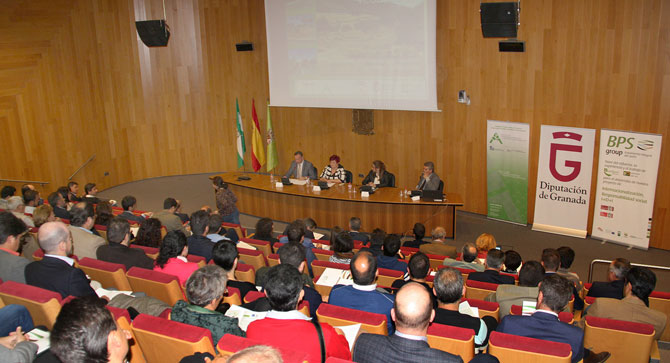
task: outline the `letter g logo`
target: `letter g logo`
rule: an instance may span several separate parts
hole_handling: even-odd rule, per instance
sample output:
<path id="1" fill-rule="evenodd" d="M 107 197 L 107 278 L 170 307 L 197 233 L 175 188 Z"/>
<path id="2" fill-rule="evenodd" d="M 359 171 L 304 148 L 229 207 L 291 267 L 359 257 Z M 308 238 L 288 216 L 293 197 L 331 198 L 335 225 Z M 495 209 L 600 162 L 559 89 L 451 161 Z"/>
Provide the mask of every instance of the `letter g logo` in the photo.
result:
<path id="1" fill-rule="evenodd" d="M 564 182 L 568 182 L 574 180 L 579 175 L 581 168 L 581 161 L 565 160 L 564 166 L 566 167 L 574 169 L 567 175 L 560 174 L 556 168 L 557 151 L 564 151 L 582 153 L 582 146 L 576 145 L 571 145 L 555 143 L 551 143 L 550 150 L 550 155 L 549 166 L 551 174 L 558 180 Z M 571 132 L 554 132 L 552 135 L 554 139 L 570 139 L 578 141 L 581 141 L 582 135 Z"/>

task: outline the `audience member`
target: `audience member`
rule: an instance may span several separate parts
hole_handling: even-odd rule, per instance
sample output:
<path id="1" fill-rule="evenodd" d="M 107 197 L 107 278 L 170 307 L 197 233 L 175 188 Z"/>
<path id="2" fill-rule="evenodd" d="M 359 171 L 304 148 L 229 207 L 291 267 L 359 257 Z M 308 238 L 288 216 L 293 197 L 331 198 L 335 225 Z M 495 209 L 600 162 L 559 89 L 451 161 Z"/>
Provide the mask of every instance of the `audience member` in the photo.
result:
<path id="1" fill-rule="evenodd" d="M 90 283 L 86 275 L 81 269 L 74 267 L 74 260 L 69 257 L 73 252 L 74 245 L 71 232 L 62 222 L 48 222 L 41 226 L 38 232 L 38 241 L 45 254 L 42 260 L 32 262 L 25 267 L 25 278 L 27 284 L 57 292 L 64 298 L 70 296 L 97 296 Z M 85 201 L 79 204 L 86 204 Z"/>
<path id="2" fill-rule="evenodd" d="M 313 219 L 308 217 L 303 219 L 306 229 L 305 234 L 305 238 L 308 238 L 313 240 L 317 240 L 317 238 L 315 238 L 314 231 L 317 227 L 317 222 Z"/>
<path id="3" fill-rule="evenodd" d="M 156 259 L 156 264 L 153 270 L 177 276 L 182 287 L 194 271 L 199 267 L 197 263 L 189 262 L 186 258 L 188 252 L 187 239 L 183 232 L 177 230 L 168 232 L 164 238 L 159 250 L 159 254 Z"/>
<path id="4" fill-rule="evenodd" d="M 333 305 L 385 315 L 387 319 L 389 334 L 392 334 L 394 330 L 390 311 L 391 311 L 394 301 L 394 296 L 387 293 L 377 291 L 377 286 L 375 282 L 378 274 L 377 267 L 377 262 L 373 255 L 366 251 L 359 251 L 353 258 L 350 264 L 350 268 L 353 279 L 353 285 L 334 285 L 329 296 L 328 303 Z"/>
<path id="5" fill-rule="evenodd" d="M 8 212 L 0 212 L 0 279 L 3 281 L 13 281 L 21 283 L 26 283 L 24 273 L 26 266 L 31 262 L 27 259 L 20 256 L 21 240 L 28 230 L 25 224 L 13 214 Z M 4 336 L 8 334 L 0 334 L 0 336 Z"/>
<path id="6" fill-rule="evenodd" d="M 239 237 L 234 229 L 230 228 L 226 230 L 223 226 L 223 217 L 216 213 L 212 213 L 214 214 L 210 214 L 208 221 L 209 231 L 206 236 L 210 241 L 215 243 L 224 240 L 231 241 L 235 243 L 239 242 Z"/>
<path id="7" fill-rule="evenodd" d="M 386 232 L 379 228 L 375 228 L 372 233 L 370 237 L 370 242 L 369 247 L 363 247 L 361 250 L 367 251 L 371 253 L 376 257 L 382 254 L 383 242 L 386 237 Z"/>
<path id="8" fill-rule="evenodd" d="M 192 235 L 188 239 L 188 249 L 190 254 L 204 257 L 209 262 L 212 257 L 212 249 L 214 245 L 210 239 L 206 237 L 209 232 L 209 215 L 206 211 L 198 210 L 191 215 L 190 221 Z"/>
<path id="9" fill-rule="evenodd" d="M 311 239 L 305 237 L 306 226 L 303 220 L 298 219 L 290 223 L 287 227 L 285 231 L 286 237 L 282 237 L 279 242 L 282 243 L 293 242 L 301 244 L 305 247 L 308 271 L 310 276 L 313 276 L 312 268 L 311 265 L 314 260 L 316 260 L 316 257 L 313 251 L 315 247 Z"/>
<path id="10" fill-rule="evenodd" d="M 428 257 L 423 252 L 417 252 L 410 257 L 407 270 L 408 274 L 408 280 L 400 279 L 394 281 L 391 287 L 394 289 L 399 289 L 407 283 L 410 282 L 415 282 L 424 286 L 430 294 L 434 307 L 437 307 L 436 297 L 434 295 L 432 287 L 426 282 L 426 278 L 430 270 L 430 262 Z"/>
<path id="11" fill-rule="evenodd" d="M 625 274 L 623 291 L 624 297 L 620 300 L 615 298 L 599 297 L 584 313 L 590 316 L 620 320 L 653 325 L 655 330 L 655 339 L 658 340 L 662 335 L 666 325 L 667 316 L 662 312 L 654 310 L 649 308 L 649 297 L 656 285 L 656 276 L 649 268 L 634 266 Z"/>
<path id="12" fill-rule="evenodd" d="M 602 352 L 598 354 L 586 353 L 583 346 L 584 332 L 577 327 L 560 321 L 557 314 L 568 304 L 574 287 L 570 281 L 556 274 L 550 274 L 545 276 L 540 285 L 537 300 L 536 310 L 531 316 L 522 316 L 508 315 L 502 319 L 497 330 L 504 333 L 569 344 L 572 351 L 572 362 L 576 363 L 584 359 L 585 363 L 605 361 L 611 354 L 607 352 Z"/>
<path id="13" fill-rule="evenodd" d="M 598 281 L 593 283 L 586 296 L 597 297 L 605 297 L 609 298 L 622 299 L 624 296 L 625 277 L 628 271 L 631 267 L 629 260 L 622 258 L 617 258 L 610 263 L 607 278 L 608 282 L 602 282 Z"/>
<path id="14" fill-rule="evenodd" d="M 480 258 L 485 258 L 488 252 L 489 251 L 497 247 L 496 238 L 491 234 L 487 233 L 483 233 L 476 239 L 475 243 Z"/>
<path id="15" fill-rule="evenodd" d="M 99 260 L 120 264 L 123 264 L 128 271 L 131 267 L 138 267 L 146 269 L 153 269 L 154 265 L 154 260 L 147 256 L 143 250 L 135 248 L 130 248 L 130 223 L 125 219 L 120 217 L 116 217 L 109 222 L 107 233 L 108 245 L 103 245 L 98 248 L 96 253 Z"/>
<path id="16" fill-rule="evenodd" d="M 61 195 L 61 196 L 66 202 L 67 205 L 69 191 L 67 187 L 68 186 L 61 186 L 60 188 L 59 186 L 56 192 Z"/>
<path id="17" fill-rule="evenodd" d="M 319 292 L 315 291 L 313 281 L 304 273 L 305 267 L 305 247 L 297 243 L 288 243 L 281 246 L 278 251 L 280 264 L 287 264 L 296 267 L 299 272 L 302 279 L 304 295 L 304 300 L 308 301 L 309 305 L 310 316 L 316 316 L 316 311 L 322 302 L 322 298 Z M 266 298 L 260 298 L 244 306 L 255 311 L 267 311 L 271 308 Z M 265 288 L 267 277 L 267 271 L 269 271 L 269 267 L 259 268 L 260 276 L 257 272 L 256 279 L 256 285 Z"/>
<path id="18" fill-rule="evenodd" d="M 8 210 L 8 201 L 10 197 L 14 196 L 15 191 L 16 193 L 16 188 L 8 185 L 3 187 L 0 191 L 0 209 Z"/>
<path id="19" fill-rule="evenodd" d="M 560 267 L 560 256 L 557 250 L 552 248 L 547 248 L 543 250 L 541 261 L 542 264 L 545 269 L 545 274 L 548 275 L 553 274 L 557 274 L 557 272 Z M 574 310 L 584 310 L 584 303 L 580 296 L 579 291 L 576 290 L 576 287 L 573 283 L 573 294 L 574 298 L 573 307 Z"/>
<path id="20" fill-rule="evenodd" d="M 361 241 L 365 245 L 369 244 L 369 235 L 360 232 L 361 228 L 361 222 L 360 218 L 356 217 L 351 217 L 349 223 L 349 233 L 353 240 Z"/>
<path id="21" fill-rule="evenodd" d="M 170 316 L 170 320 L 201 327 L 210 330 L 213 340 L 215 346 L 225 334 L 231 334 L 244 337 L 245 333 L 239 328 L 237 318 L 228 317 L 216 310 L 217 306 L 221 303 L 226 292 L 227 281 L 226 272 L 218 266 L 212 265 L 208 265 L 197 270 L 190 276 L 186 283 L 185 292 L 188 302 L 181 300 L 177 301 L 172 310 Z"/>
<path id="22" fill-rule="evenodd" d="M 101 200 L 97 197 L 98 189 L 95 183 L 88 183 L 84 185 L 85 195 L 81 200 L 92 204 L 98 204 Z"/>
<path id="23" fill-rule="evenodd" d="M 21 327 L 21 331 L 28 332 L 34 328 L 34 324 L 29 311 L 25 306 L 16 304 L 10 304 L 0 308 L 0 337 L 4 337 L 10 335 L 10 333 L 15 332 L 18 327 Z"/>
<path id="24" fill-rule="evenodd" d="M 502 272 L 506 273 L 511 274 L 517 275 L 519 271 L 519 267 L 520 267 L 522 263 L 522 259 L 519 253 L 513 250 L 509 250 L 505 252 L 504 262 Z"/>
<path id="25" fill-rule="evenodd" d="M 33 214 L 35 209 L 39 204 L 40 197 L 38 191 L 31 189 L 27 189 L 23 194 L 23 201 L 25 206 L 24 213 Z"/>
<path id="26" fill-rule="evenodd" d="M 239 261 L 239 254 L 235 244 L 230 241 L 221 241 L 214 245 L 211 253 L 214 263 L 224 270 L 227 276 L 228 286 L 239 289 L 242 301 L 249 291 L 256 291 L 255 285 L 249 282 L 243 281 L 238 281 L 235 276 L 235 272 Z"/>
<path id="27" fill-rule="evenodd" d="M 421 223 L 415 223 L 413 227 L 414 241 L 407 241 L 402 245 L 405 247 L 416 248 L 420 248 L 421 245 L 426 244 L 431 242 L 423 240 L 426 230 L 425 226 Z"/>
<path id="28" fill-rule="evenodd" d="M 182 225 L 187 225 L 189 221 L 190 223 L 189 215 L 185 213 L 183 213 L 181 209 L 182 205 L 180 200 L 176 200 L 177 205 L 174 213 L 181 221 Z"/>
<path id="29" fill-rule="evenodd" d="M 263 345 L 254 345 L 239 351 L 228 358 L 226 363 L 283 363 L 283 359 L 279 351 L 269 346 Z"/>
<path id="30" fill-rule="evenodd" d="M 182 220 L 175 214 L 178 205 L 176 199 L 169 197 L 164 200 L 163 207 L 164 209 L 158 212 L 154 213 L 153 217 L 159 220 L 163 226 L 165 226 L 168 232 L 177 230 L 181 232 L 188 237 L 189 233 L 184 226 Z"/>
<path id="31" fill-rule="evenodd" d="M 318 323 L 316 316 L 311 319 L 296 310 L 304 294 L 300 274 L 295 267 L 285 264 L 281 264 L 271 268 L 268 273 L 265 291 L 269 302 L 272 308 L 263 320 L 257 320 L 248 325 L 247 337 L 274 346 L 278 346 L 306 352 L 309 356 L 308 360 L 313 362 L 322 361 L 321 349 L 318 332 L 315 328 L 316 324 L 320 327 L 324 341 L 326 357 L 336 357 L 349 360 L 351 356 L 347 341 L 340 331 L 335 329 L 327 323 Z"/>
<path id="32" fill-rule="evenodd" d="M 280 241 L 278 239 L 273 237 L 274 225 L 272 219 L 268 218 L 262 218 L 257 221 L 255 228 L 255 233 L 253 239 L 265 241 L 270 242 L 271 246 L 275 243 Z"/>
<path id="33" fill-rule="evenodd" d="M 383 268 L 390 269 L 403 272 L 407 271 L 407 263 L 398 259 L 399 258 L 398 253 L 400 249 L 401 244 L 400 237 L 395 234 L 388 234 L 384 240 L 382 250 L 383 254 L 377 256 L 377 264 L 378 268 Z"/>
<path id="34" fill-rule="evenodd" d="M 481 347 L 487 345 L 490 332 L 496 329 L 497 323 L 495 318 L 488 316 L 482 319 L 478 318 L 459 312 L 459 306 L 461 299 L 465 296 L 466 290 L 461 272 L 451 267 L 446 267 L 438 271 L 435 277 L 433 289 L 438 301 L 438 308 L 435 313 L 434 323 L 460 327 L 473 330 L 475 334 L 474 342 L 476 347 Z"/>
<path id="35" fill-rule="evenodd" d="M 113 215 L 112 207 L 110 203 L 106 201 L 99 201 L 95 207 L 96 216 L 95 221 L 95 225 L 98 225 L 107 227 L 109 222 L 114 218 L 114 213 Z"/>
<path id="36" fill-rule="evenodd" d="M 128 341 L 131 337 L 131 333 L 119 327 L 111 313 L 105 307 L 104 300 L 96 298 L 77 298 L 64 304 L 59 313 L 50 336 L 50 351 L 63 362 L 100 362 L 121 363 L 126 361 L 126 356 L 129 350 Z"/>
<path id="37" fill-rule="evenodd" d="M 353 360 L 360 363 L 385 362 L 463 362 L 460 357 L 428 346 L 426 334 L 429 326 L 435 315 L 428 292 L 420 285 L 416 283 L 409 283 L 401 288 L 397 293 L 394 307 L 391 311 L 392 317 L 396 324 L 396 333 L 390 336 L 365 333 L 361 334 L 356 341 L 353 351 Z"/>
<path id="38" fill-rule="evenodd" d="M 106 243 L 102 237 L 94 235 L 91 230 L 94 226 L 95 216 L 93 204 L 89 202 L 80 202 L 73 206 L 70 211 L 72 215 L 71 223 L 69 227 L 74 245 L 74 254 L 79 258 L 89 257 L 87 258 L 97 259 L 97 249 Z"/>
<path id="39" fill-rule="evenodd" d="M 9 305 L 0 309 L 0 323 L 2 327 L 0 330 L 0 362 L 13 363 L 33 362 L 38 349 L 37 344 L 30 342 L 24 333 L 33 329 L 33 324 L 32 319 L 27 309 L 21 305 Z"/>
<path id="40" fill-rule="evenodd" d="M 22 220 L 28 227 L 35 227 L 34 222 L 30 217 L 24 214 L 25 206 L 22 197 L 18 196 L 12 196 L 8 198 L 7 210 L 12 213 L 18 218 Z"/>
<path id="41" fill-rule="evenodd" d="M 137 233 L 137 235 L 133 243 L 139 245 L 143 246 L 156 248 L 160 247 L 162 239 L 161 232 L 161 223 L 159 219 L 153 218 L 148 218 L 143 222 L 141 223 Z"/>
<path id="42" fill-rule="evenodd" d="M 576 286 L 576 290 L 581 292 L 583 288 L 583 284 L 579 276 L 575 273 L 570 271 L 570 267 L 571 267 L 575 257 L 575 253 L 573 249 L 567 246 L 563 246 L 556 249 L 560 257 L 560 266 L 557 273 L 570 281 Z"/>
<path id="43" fill-rule="evenodd" d="M 71 220 L 72 216 L 66 207 L 66 201 L 59 192 L 53 192 L 48 197 L 48 202 L 52 207 L 54 211 L 55 216 L 59 218 L 64 219 Z"/>
<path id="44" fill-rule="evenodd" d="M 237 198 L 220 176 L 213 177 L 213 184 L 218 212 L 224 218 L 224 222 L 236 224 L 240 224 L 239 215 L 239 211 L 236 206 Z"/>
<path id="45" fill-rule="evenodd" d="M 337 233 L 333 232 L 333 242 L 331 246 L 334 254 L 329 257 L 329 262 L 333 262 L 337 263 L 348 264 L 350 263 L 353 256 L 354 240 L 348 232 L 343 232 Z"/>
<path id="46" fill-rule="evenodd" d="M 124 196 L 121 202 L 123 210 L 123 212 L 117 216 L 130 221 L 140 224 L 146 219 L 142 216 L 138 216 L 133 213 L 134 212 L 137 201 L 135 197 L 131 195 L 126 195 L 128 196 Z"/>
<path id="47" fill-rule="evenodd" d="M 73 181 L 70 181 L 67 186 L 69 192 L 68 193 L 68 198 L 66 198 L 66 201 L 72 203 L 76 203 L 82 201 L 82 198 L 78 196 L 78 183 Z"/>
<path id="48" fill-rule="evenodd" d="M 436 255 L 449 257 L 455 259 L 457 256 L 457 252 L 456 248 L 447 244 L 445 239 L 446 235 L 446 230 L 442 227 L 436 227 L 432 232 L 432 242 L 428 244 L 424 244 L 419 247 L 420 251 L 427 254 L 431 254 Z"/>
<path id="49" fill-rule="evenodd" d="M 496 249 L 491 249 L 488 253 L 486 257 L 485 270 L 481 272 L 473 272 L 468 275 L 468 280 L 472 280 L 497 284 L 514 284 L 515 280 L 513 276 L 499 274 L 504 260 L 504 252 Z"/>
<path id="50" fill-rule="evenodd" d="M 463 245 L 461 252 L 461 260 L 454 259 L 450 258 L 444 258 L 443 265 L 457 268 L 468 269 L 474 270 L 479 272 L 484 271 L 485 267 L 483 263 L 482 265 L 477 258 L 477 249 L 473 243 L 468 242 Z"/>
<path id="51" fill-rule="evenodd" d="M 536 303 L 539 290 L 538 286 L 544 277 L 545 273 L 544 267 L 537 261 L 527 261 L 522 267 L 519 273 L 519 285 L 503 284 L 499 285 L 495 293 L 489 294 L 484 300 L 491 301 L 499 303 L 500 307 L 499 312 L 500 318 L 509 314 L 512 305 L 516 305 L 523 306 L 524 301 L 531 301 Z"/>

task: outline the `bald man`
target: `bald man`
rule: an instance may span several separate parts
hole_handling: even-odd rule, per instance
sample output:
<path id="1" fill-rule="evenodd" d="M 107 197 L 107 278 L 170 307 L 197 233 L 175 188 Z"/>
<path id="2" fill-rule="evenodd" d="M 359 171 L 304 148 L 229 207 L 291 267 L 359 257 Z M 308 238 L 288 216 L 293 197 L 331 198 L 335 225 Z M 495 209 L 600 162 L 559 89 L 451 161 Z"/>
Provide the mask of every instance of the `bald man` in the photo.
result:
<path id="1" fill-rule="evenodd" d="M 432 305 L 430 295 L 423 285 L 413 282 L 409 282 L 402 287 L 396 295 L 394 307 L 391 311 L 392 318 L 395 322 L 396 329 L 395 334 L 388 336 L 364 333 L 360 335 L 355 344 L 353 351 L 353 360 L 360 363 L 379 362 L 463 362 L 460 357 L 440 350 L 431 348 L 428 344 L 426 335 L 428 327 L 435 315 Z"/>
<path id="2" fill-rule="evenodd" d="M 350 268 L 353 279 L 353 285 L 335 285 L 330 292 L 328 303 L 330 304 L 357 310 L 386 315 L 389 334 L 393 334 L 394 328 L 393 321 L 391 315 L 391 309 L 393 308 L 394 296 L 377 290 L 376 279 L 378 274 L 377 267 L 377 260 L 370 252 L 362 251 L 355 254 L 350 263 Z"/>

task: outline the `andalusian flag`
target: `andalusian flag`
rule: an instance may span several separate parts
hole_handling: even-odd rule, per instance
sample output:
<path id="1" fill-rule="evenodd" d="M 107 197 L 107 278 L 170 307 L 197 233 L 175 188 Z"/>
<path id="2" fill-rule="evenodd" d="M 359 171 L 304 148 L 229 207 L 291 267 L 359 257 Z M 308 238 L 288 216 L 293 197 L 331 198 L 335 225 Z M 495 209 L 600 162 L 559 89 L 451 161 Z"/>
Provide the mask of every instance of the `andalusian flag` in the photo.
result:
<path id="1" fill-rule="evenodd" d="M 272 124 L 270 110 L 269 102 L 268 100 L 267 109 L 267 145 L 268 143 L 267 152 L 267 171 L 270 171 L 275 168 L 278 164 L 278 158 L 275 140 Z"/>
<path id="2" fill-rule="evenodd" d="M 265 153 L 257 115 L 255 109 L 255 103 L 252 98 L 252 115 L 253 123 L 252 146 L 252 165 L 255 172 L 260 171 L 261 166 L 265 164 Z"/>
<path id="3" fill-rule="evenodd" d="M 236 113 L 237 135 L 237 162 L 238 168 L 244 166 L 244 154 L 246 151 L 243 126 L 242 122 L 242 118 L 240 113 L 238 100 L 236 98 Z"/>

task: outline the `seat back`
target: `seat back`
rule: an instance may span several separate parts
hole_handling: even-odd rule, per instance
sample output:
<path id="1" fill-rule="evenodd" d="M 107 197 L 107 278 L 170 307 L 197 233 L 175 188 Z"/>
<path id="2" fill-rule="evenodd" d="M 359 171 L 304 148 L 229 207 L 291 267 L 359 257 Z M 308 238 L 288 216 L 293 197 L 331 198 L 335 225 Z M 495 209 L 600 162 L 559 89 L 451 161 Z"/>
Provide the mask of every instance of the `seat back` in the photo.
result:
<path id="1" fill-rule="evenodd" d="M 445 258 L 447 258 L 447 256 L 436 255 L 432 254 L 426 254 L 429 259 L 431 269 L 439 269 L 440 267 L 444 267 L 443 263 Z"/>
<path id="2" fill-rule="evenodd" d="M 227 303 L 231 305 L 238 305 L 238 306 L 242 304 L 241 294 L 238 288 L 231 287 L 227 287 L 227 292 L 224 294 L 223 303 Z"/>
<path id="3" fill-rule="evenodd" d="M 179 300 L 185 300 L 183 291 L 178 279 L 176 276 L 156 271 L 144 269 L 136 267 L 132 267 L 126 274 L 128 280 L 133 291 L 138 292 L 143 292 L 150 296 L 158 299 L 172 306 Z"/>
<path id="4" fill-rule="evenodd" d="M 333 305 L 325 303 L 322 303 L 317 310 L 317 315 L 320 322 L 326 322 L 333 326 L 340 326 L 351 325 L 360 323 L 362 329 L 369 333 L 387 335 L 388 332 L 386 316 L 382 314 L 372 313 Z"/>
<path id="5" fill-rule="evenodd" d="M 240 240 L 251 245 L 255 247 L 262 252 L 263 252 L 264 256 L 269 256 L 272 252 L 271 243 L 267 241 L 259 240 L 248 238 L 240 238 Z"/>
<path id="6" fill-rule="evenodd" d="M 252 266 L 257 270 L 268 265 L 263 254 L 260 250 L 252 250 L 238 247 L 239 259 Z"/>
<path id="7" fill-rule="evenodd" d="M 12 281 L 5 281 L 0 287 L 0 298 L 5 305 L 14 304 L 22 305 L 27 308 L 33 320 L 35 326 L 42 325 L 46 326 L 50 331 L 62 306 L 62 300 L 59 293 L 33 286 Z"/>
<path id="8" fill-rule="evenodd" d="M 264 292 L 256 291 L 249 291 L 245 296 L 243 302 L 248 303 L 252 302 L 260 298 L 266 297 L 266 294 Z M 309 306 L 309 302 L 306 300 L 304 300 L 299 303 L 297 310 L 305 315 L 309 317 L 310 315 Z"/>
<path id="9" fill-rule="evenodd" d="M 474 299 L 483 300 L 490 294 L 496 292 L 498 284 L 489 283 L 472 280 L 466 280 L 466 298 L 470 299 Z"/>
<path id="10" fill-rule="evenodd" d="M 159 249 L 157 248 L 144 246 L 131 244 L 129 248 L 135 248 L 143 250 L 147 256 L 155 260 L 157 257 L 159 253 Z"/>
<path id="11" fill-rule="evenodd" d="M 127 310 L 114 307 L 107 305 L 106 308 L 111 312 L 120 328 L 127 330 L 131 333 L 132 338 L 129 342 L 129 363 L 145 363 L 146 360 L 136 338 L 131 326 L 131 320 L 129 314 Z"/>
<path id="12" fill-rule="evenodd" d="M 469 362 L 474 356 L 474 331 L 470 329 L 434 323 L 432 323 L 428 329 L 427 336 L 430 347 L 448 352 L 457 355 L 461 356 L 464 362 Z"/>
<path id="13" fill-rule="evenodd" d="M 482 300 L 476 299 L 469 299 L 467 298 L 463 300 L 468 302 L 470 306 L 478 308 L 479 313 L 479 317 L 482 318 L 485 316 L 490 316 L 494 318 L 498 321 L 500 320 L 499 316 L 500 308 L 499 304 L 495 302 L 490 302 Z"/>
<path id="14" fill-rule="evenodd" d="M 330 256 L 334 255 L 333 251 L 321 249 L 316 249 L 316 248 L 312 250 L 317 260 L 322 261 L 329 261 Z"/>
<path id="15" fill-rule="evenodd" d="M 670 316 L 670 293 L 664 292 L 653 291 L 649 297 L 649 306 L 650 308 L 661 312 L 667 315 L 665 316 Z M 670 341 L 670 319 L 666 319 L 666 326 L 660 339 L 662 341 Z"/>
<path id="16" fill-rule="evenodd" d="M 404 274 L 405 273 L 395 270 L 383 268 L 378 268 L 378 275 L 377 284 L 380 286 L 391 287 L 394 281 L 398 280 L 403 278 Z"/>
<path id="17" fill-rule="evenodd" d="M 395 187 L 395 175 L 391 173 L 387 172 L 386 172 L 389 176 L 389 181 L 390 187 Z"/>
<path id="18" fill-rule="evenodd" d="M 654 341 L 654 329 L 653 325 L 630 322 L 624 321 L 590 316 L 586 316 L 585 321 L 585 325 L 584 346 L 597 352 L 604 351 L 610 352 L 611 356 L 607 362 L 614 362 L 647 363 L 649 359 Z"/>
<path id="19" fill-rule="evenodd" d="M 267 256 L 268 264 L 268 266 L 272 267 L 280 264 L 279 257 L 279 255 L 275 253 L 276 254 L 271 254 Z"/>
<path id="20" fill-rule="evenodd" d="M 241 226 L 242 225 L 231 223 L 223 222 L 221 225 L 227 229 L 229 228 L 233 228 L 236 232 L 239 238 L 246 238 L 246 229 Z"/>
<path id="21" fill-rule="evenodd" d="M 199 267 L 205 267 L 207 262 L 205 257 L 197 255 L 190 254 L 186 256 L 188 262 L 190 262 L 198 264 Z"/>
<path id="22" fill-rule="evenodd" d="M 107 227 L 103 225 L 97 225 L 97 223 L 94 227 L 94 228 L 98 233 L 106 242 L 107 240 Z"/>
<path id="23" fill-rule="evenodd" d="M 519 336 L 493 331 L 489 338 L 489 344 L 488 353 L 495 356 L 502 363 L 511 363 L 524 362 L 533 363 L 537 362 L 546 363 L 570 363 L 572 355 L 571 348 L 569 344 Z"/>
<path id="24" fill-rule="evenodd" d="M 89 258 L 82 258 L 78 263 L 80 268 L 93 280 L 100 282 L 103 288 L 107 288 L 111 287 L 123 291 L 133 291 L 126 276 L 126 270 L 124 265 L 97 260 Z"/>
<path id="25" fill-rule="evenodd" d="M 574 323 L 574 316 L 572 313 L 568 312 L 559 312 L 558 316 L 559 320 L 565 323 L 572 324 Z M 510 309 L 510 314 L 513 315 L 522 315 L 522 306 L 518 305 L 512 305 Z"/>
<path id="26" fill-rule="evenodd" d="M 312 262 L 312 269 L 314 276 L 320 276 L 324 272 L 326 268 L 332 268 L 344 270 L 349 270 L 349 265 L 347 264 L 336 263 L 327 261 L 322 261 L 316 260 Z"/>
<path id="27" fill-rule="evenodd" d="M 438 190 L 439 192 L 443 192 L 444 188 L 444 184 L 443 180 L 440 180 L 439 187 L 438 185 Z"/>
<path id="28" fill-rule="evenodd" d="M 32 256 L 34 261 L 39 261 L 43 259 L 44 255 L 44 251 L 40 248 L 34 251 L 33 256 Z"/>
<path id="29" fill-rule="evenodd" d="M 207 329 L 144 314 L 140 314 L 132 321 L 132 329 L 143 352 L 145 357 L 148 362 L 179 362 L 183 357 L 194 354 L 197 352 L 207 352 L 213 355 L 215 354 L 211 336 L 211 332 Z"/>
<path id="30" fill-rule="evenodd" d="M 255 283 L 255 271 L 253 267 L 253 266 L 247 264 L 239 263 L 238 262 L 237 268 L 235 272 L 235 276 L 237 280 L 249 282 L 253 284 Z"/>
<path id="31" fill-rule="evenodd" d="M 224 355 L 231 355 L 246 348 L 257 345 L 266 345 L 266 343 L 229 334 L 225 334 L 217 344 L 217 348 L 220 354 Z M 284 362 L 307 362 L 309 357 L 307 353 L 293 350 L 288 348 L 279 347 L 275 347 L 281 354 Z"/>

